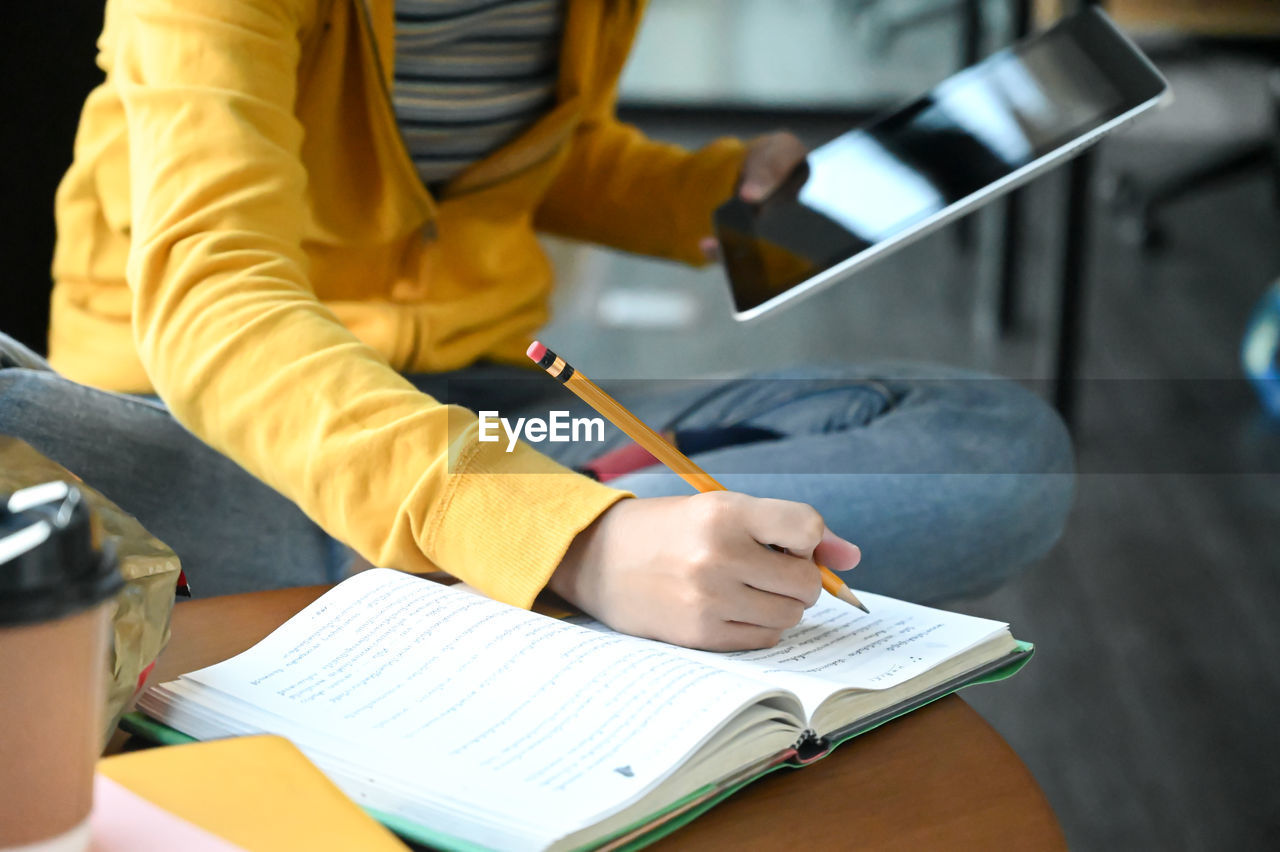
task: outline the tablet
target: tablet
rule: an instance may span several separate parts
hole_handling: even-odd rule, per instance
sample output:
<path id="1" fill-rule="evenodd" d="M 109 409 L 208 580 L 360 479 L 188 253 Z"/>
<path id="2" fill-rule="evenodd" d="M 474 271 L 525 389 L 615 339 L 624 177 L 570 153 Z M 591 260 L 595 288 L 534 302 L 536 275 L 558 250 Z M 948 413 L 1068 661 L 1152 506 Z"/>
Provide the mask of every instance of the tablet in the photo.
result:
<path id="1" fill-rule="evenodd" d="M 1151 63 L 1102 12 L 1091 8 L 1068 18 L 1042 34 L 1004 50 L 951 77 L 908 105 L 815 149 L 781 187 L 761 203 L 750 204 L 735 198 L 715 211 L 715 225 L 738 319 L 748 320 L 844 277 L 1068 159 L 1166 97 L 1169 85 Z"/>

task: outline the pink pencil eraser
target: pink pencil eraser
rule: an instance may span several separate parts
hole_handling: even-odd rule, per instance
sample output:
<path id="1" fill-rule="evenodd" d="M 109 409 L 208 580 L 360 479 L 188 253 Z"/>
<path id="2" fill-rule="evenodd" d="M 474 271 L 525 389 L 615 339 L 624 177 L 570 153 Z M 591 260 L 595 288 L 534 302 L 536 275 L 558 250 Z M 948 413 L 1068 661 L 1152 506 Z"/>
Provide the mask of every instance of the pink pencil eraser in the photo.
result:
<path id="1" fill-rule="evenodd" d="M 547 347 L 539 341 L 534 341 L 528 348 L 526 353 L 529 358 L 535 362 L 540 362 L 547 352 Z"/>

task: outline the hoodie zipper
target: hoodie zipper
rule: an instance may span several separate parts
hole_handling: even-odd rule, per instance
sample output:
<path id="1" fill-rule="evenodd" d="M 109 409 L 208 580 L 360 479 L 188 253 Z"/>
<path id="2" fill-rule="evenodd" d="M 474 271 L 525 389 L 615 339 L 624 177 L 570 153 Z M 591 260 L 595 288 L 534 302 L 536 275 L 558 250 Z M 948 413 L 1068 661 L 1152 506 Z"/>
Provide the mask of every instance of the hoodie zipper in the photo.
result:
<path id="1" fill-rule="evenodd" d="M 437 234 L 435 225 L 436 209 L 434 200 L 426 189 L 418 175 L 394 110 L 393 100 L 387 85 L 387 70 L 378 45 L 367 0 L 353 0 L 358 12 L 364 35 L 374 58 L 378 87 L 385 110 L 384 120 L 389 119 L 394 129 L 394 134 L 401 156 L 401 170 L 407 172 L 410 191 L 427 216 L 423 226 L 423 235 L 429 239 L 434 239 Z"/>

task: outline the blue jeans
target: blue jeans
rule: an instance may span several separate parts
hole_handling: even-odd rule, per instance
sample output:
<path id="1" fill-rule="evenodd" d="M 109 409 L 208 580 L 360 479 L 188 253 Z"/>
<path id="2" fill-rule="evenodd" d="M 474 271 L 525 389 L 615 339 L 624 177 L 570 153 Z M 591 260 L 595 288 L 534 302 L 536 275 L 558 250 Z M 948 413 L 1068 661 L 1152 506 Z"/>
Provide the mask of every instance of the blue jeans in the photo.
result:
<path id="1" fill-rule="evenodd" d="M 1046 552 L 1059 537 L 1072 501 L 1074 482 L 1071 444 L 1061 421 L 1038 397 L 1014 383 L 952 368 L 882 366 L 832 369 L 807 368 L 739 379 L 620 383 L 609 386 L 616 397 L 654 427 L 685 432 L 752 426 L 770 438 L 720 447 L 693 456 L 706 469 L 734 491 L 812 503 L 831 528 L 863 548 L 863 563 L 846 580 L 854 587 L 927 603 L 986 593 Z M 344 576 L 351 555 L 282 497 L 185 431 L 159 402 L 92 389 L 61 378 L 32 353 L 0 334 L 0 432 L 23 439 L 103 492 L 178 553 L 197 596 L 334 581 Z M 510 418 L 567 409 L 574 417 L 594 414 L 550 378 L 511 367 L 480 365 L 451 373 L 410 377 L 425 392 L 468 408 L 496 410 Z M 644 497 L 689 493 L 689 487 L 673 474 L 647 468 L 610 483 Z M 606 443 L 544 443 L 538 447 L 569 466 L 580 466 L 626 440 L 611 429 Z"/>

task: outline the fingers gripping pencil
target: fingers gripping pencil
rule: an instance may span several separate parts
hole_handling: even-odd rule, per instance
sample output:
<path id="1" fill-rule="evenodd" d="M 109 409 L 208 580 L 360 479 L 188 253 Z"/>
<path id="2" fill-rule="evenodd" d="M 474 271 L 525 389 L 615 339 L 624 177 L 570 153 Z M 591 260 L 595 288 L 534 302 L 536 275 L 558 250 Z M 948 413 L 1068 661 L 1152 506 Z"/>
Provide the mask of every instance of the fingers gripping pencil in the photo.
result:
<path id="1" fill-rule="evenodd" d="M 700 492 L 723 491 L 727 489 L 669 442 L 572 366 L 543 344 L 536 341 L 527 350 L 527 356 L 660 461 Z M 818 562 L 821 571 L 823 588 L 839 599 L 864 611 L 870 612 L 837 576 Z"/>

